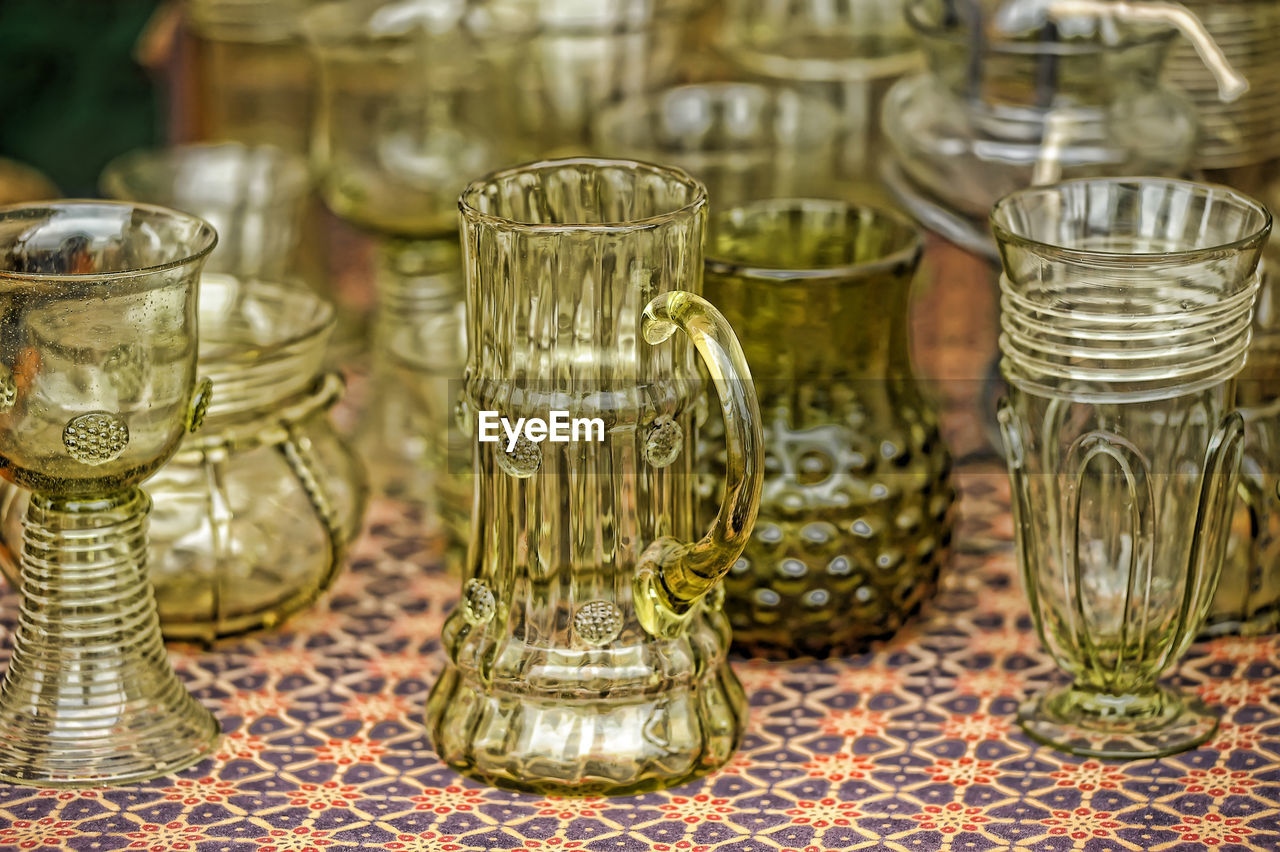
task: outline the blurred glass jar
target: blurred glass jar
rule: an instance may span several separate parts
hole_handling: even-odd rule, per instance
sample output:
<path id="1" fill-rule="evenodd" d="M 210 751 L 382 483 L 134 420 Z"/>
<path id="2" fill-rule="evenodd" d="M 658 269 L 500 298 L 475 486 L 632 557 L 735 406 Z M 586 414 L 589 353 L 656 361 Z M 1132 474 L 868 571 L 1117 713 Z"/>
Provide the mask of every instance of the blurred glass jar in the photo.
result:
<path id="1" fill-rule="evenodd" d="M 779 85 L 732 82 L 714 82 L 673 87 L 619 101 L 601 110 L 593 124 L 593 149 L 601 155 L 676 165 L 690 172 L 707 186 L 710 203 L 716 207 L 754 199 L 785 197 L 820 197 L 831 190 L 840 117 L 828 103 Z"/>
<path id="2" fill-rule="evenodd" d="M 950 551 L 955 495 L 950 479 L 950 456 L 939 434 L 936 412 L 915 378 L 909 355 L 909 293 L 924 246 L 920 233 L 901 216 L 837 201 L 776 199 L 723 208 L 710 217 L 704 291 L 738 330 L 759 399 L 765 439 L 765 478 L 760 511 L 750 542 L 725 579 L 726 607 L 738 647 L 760 656 L 848 653 L 896 631 L 927 597 Z M 724 441 L 711 417 L 700 432 L 707 437 L 706 468 L 722 470 Z M 713 487 L 700 489 L 704 508 L 713 511 L 719 492 Z"/>
<path id="3" fill-rule="evenodd" d="M 521 159 L 580 154 L 589 151 L 591 119 L 606 104 L 635 97 L 676 81 L 697 35 L 692 23 L 707 4 L 704 0 L 540 0 L 536 1 L 537 35 L 522 50 L 516 69 L 504 85 L 512 86 L 518 126 L 514 146 Z"/>
<path id="4" fill-rule="evenodd" d="M 43 172 L 22 162 L 0 157 L 0 204 L 9 204 L 27 201 L 46 200 L 60 198 L 62 194 L 58 187 Z"/>
<path id="5" fill-rule="evenodd" d="M 277 280 L 297 273 L 300 260 L 300 236 L 306 216 L 309 182 L 306 160 L 274 146 L 248 146 L 236 143 L 186 145 L 165 149 L 131 151 L 109 162 L 100 176 L 100 189 L 105 196 L 120 200 L 158 204 L 198 216 L 216 227 L 220 242 L 206 264 L 206 272 L 220 272 L 245 277 Z"/>
<path id="6" fill-rule="evenodd" d="M 200 286 L 198 370 L 213 381 L 214 391 L 202 430 L 187 437 L 177 455 L 147 485 L 153 502 L 148 569 L 155 588 L 163 631 L 169 639 L 205 641 L 276 625 L 316 600 L 332 584 L 361 525 L 367 496 L 360 464 L 336 433 L 327 414 L 344 390 L 339 376 L 322 372 L 326 345 L 334 326 L 334 308 L 303 287 L 206 273 Z M 19 542 L 27 493 L 8 485 L 3 493 L 3 531 L 6 542 Z M 17 574 L 7 552 L 1 565 L 11 582 Z"/>
<path id="7" fill-rule="evenodd" d="M 859 201 L 890 200 L 880 191 L 876 165 L 883 147 L 880 123 L 881 104 L 891 84 L 902 75 L 920 68 L 921 57 L 913 35 L 903 19 L 903 0 L 852 0 L 833 4 L 822 0 L 725 0 L 717 47 L 743 74 L 792 85 L 810 96 L 827 101 L 840 115 L 842 136 L 837 144 L 839 169 L 835 177 L 845 182 L 844 195 L 852 191 Z"/>
<path id="8" fill-rule="evenodd" d="M 380 234 L 407 237 L 457 236 L 457 198 L 470 179 L 509 163 L 515 138 L 513 86 L 506 83 L 517 50 L 525 50 L 536 23 L 531 4 L 514 0 L 461 0 L 444 4 L 417 0 L 342 0 L 314 7 L 303 18 L 303 28 L 319 67 L 320 95 L 311 154 L 322 198 L 339 217 Z"/>
<path id="9" fill-rule="evenodd" d="M 297 153 L 306 153 L 314 105 L 314 71 L 297 26 L 300 16 L 315 0 L 186 0 L 185 23 L 194 40 L 196 101 L 198 112 L 196 133 L 200 139 L 237 141 L 249 144 L 272 144 Z"/>
<path id="10" fill-rule="evenodd" d="M 1177 31 L 1166 25 L 1127 24 L 1117 32 L 1094 19 L 1073 28 L 1043 22 L 1033 27 L 1000 32 L 991 20 L 974 24 L 954 15 L 955 7 L 944 0 L 908 0 L 906 19 L 919 35 L 928 61 L 928 72 L 902 79 L 887 95 L 883 109 L 885 130 L 896 164 L 920 191 L 949 210 L 984 220 L 995 201 L 1010 192 L 1042 181 L 1084 176 L 1181 174 L 1189 164 L 1196 135 L 1195 111 L 1184 97 L 1160 85 L 1161 70 Z"/>
<path id="11" fill-rule="evenodd" d="M 1209 635 L 1236 633 L 1254 635 L 1280 630 L 1280 274 L 1280 241 L 1273 233 L 1264 254 L 1262 281 L 1252 320 L 1252 337 L 1246 362 L 1237 379 L 1236 404 L 1245 420 L 1245 449 L 1231 538 L 1216 595 L 1210 607 L 1203 632 Z M 1273 185 L 1263 199 L 1273 211 L 1280 201 L 1280 185 Z"/>

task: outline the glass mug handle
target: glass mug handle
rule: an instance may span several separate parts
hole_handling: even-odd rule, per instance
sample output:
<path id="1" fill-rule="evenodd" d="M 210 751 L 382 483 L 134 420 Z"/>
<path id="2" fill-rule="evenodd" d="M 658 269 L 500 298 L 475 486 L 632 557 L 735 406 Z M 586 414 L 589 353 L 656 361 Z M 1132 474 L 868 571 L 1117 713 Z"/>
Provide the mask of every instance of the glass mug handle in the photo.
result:
<path id="1" fill-rule="evenodd" d="M 745 358 L 732 328 L 714 306 L 696 294 L 675 290 L 656 297 L 645 307 L 642 331 L 647 342 L 655 346 L 669 339 L 678 329 L 687 334 L 707 368 L 721 405 L 727 447 L 725 481 L 720 509 L 708 532 L 697 542 L 689 543 L 667 536 L 655 540 L 641 555 L 634 583 L 634 602 L 640 623 L 651 635 L 669 637 L 679 633 L 697 602 L 726 574 L 746 545 L 759 508 L 763 479 L 763 436 L 757 398 Z"/>

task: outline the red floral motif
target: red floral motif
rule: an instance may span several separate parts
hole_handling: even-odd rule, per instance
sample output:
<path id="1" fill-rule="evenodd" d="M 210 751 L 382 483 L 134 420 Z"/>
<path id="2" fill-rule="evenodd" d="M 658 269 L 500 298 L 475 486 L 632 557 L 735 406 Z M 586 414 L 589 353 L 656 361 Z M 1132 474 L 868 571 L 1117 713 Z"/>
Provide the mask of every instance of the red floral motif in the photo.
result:
<path id="1" fill-rule="evenodd" d="M 428 788 L 423 790 L 421 795 L 412 797 L 416 810 L 427 810 L 441 815 L 457 812 L 469 812 L 486 801 L 482 790 L 452 785 L 445 788 Z"/>
<path id="2" fill-rule="evenodd" d="M 1280 657 L 1280 646 L 1273 637 L 1255 637 L 1225 636 L 1212 640 L 1206 644 L 1211 659 L 1239 664 L 1246 664 L 1254 662 L 1267 662 Z"/>
<path id="3" fill-rule="evenodd" d="M 1032 632 L 1010 629 L 1006 629 L 989 633 L 983 633 L 974 639 L 972 648 L 1000 659 L 1016 656 L 1028 656 L 1036 654 L 1040 649 L 1040 642 L 1037 636 Z"/>
<path id="4" fill-rule="evenodd" d="M 865 778 L 875 767 L 874 762 L 868 757 L 847 752 L 841 752 L 830 755 L 817 755 L 803 765 L 808 771 L 809 777 L 820 777 L 834 782 Z"/>
<path id="5" fill-rule="evenodd" d="M 842 802 L 834 798 L 826 798 L 816 801 L 802 800 L 796 802 L 797 807 L 784 811 L 791 819 L 792 824 L 810 825 L 816 828 L 826 828 L 832 826 L 849 826 L 852 819 L 862 815 L 855 807 L 854 802 Z"/>
<path id="6" fill-rule="evenodd" d="M 1206 703 L 1235 707 L 1264 703 L 1270 697 L 1272 689 L 1271 681 L 1264 679 L 1234 677 L 1230 678 L 1214 678 L 1196 687 L 1196 692 Z"/>
<path id="7" fill-rule="evenodd" d="M 172 786 L 164 788 L 165 799 L 169 801 L 181 801 L 184 805 L 209 804 L 216 804 L 225 802 L 228 796 L 233 795 L 236 790 L 234 782 L 227 780 L 219 780 L 209 775 L 198 780 L 180 779 Z"/>
<path id="8" fill-rule="evenodd" d="M 1224 767 L 1214 767 L 1210 769 L 1194 769 L 1178 780 L 1181 784 L 1186 785 L 1186 793 L 1203 793 L 1218 799 L 1231 794 L 1247 794 L 1250 788 L 1259 783 L 1249 776 L 1249 772 L 1242 770 L 1229 770 Z"/>
<path id="9" fill-rule="evenodd" d="M 51 817 L 45 817 L 38 820 L 15 820 L 7 827 L 0 829 L 0 847 L 12 849 L 30 849 L 42 846 L 62 846 L 68 838 L 78 835 L 72 827 L 72 822 Z"/>
<path id="10" fill-rule="evenodd" d="M 398 834 L 395 840 L 384 843 L 383 848 L 400 852 L 445 852 L 452 852 L 463 848 L 455 842 L 457 836 L 449 835 L 441 835 L 434 831 L 426 831 L 416 834 Z"/>
<path id="11" fill-rule="evenodd" d="M 1209 747 L 1221 752 L 1226 752 L 1238 750 L 1251 750 L 1257 747 L 1259 740 L 1259 734 L 1256 726 L 1251 724 L 1239 725 L 1224 721 L 1220 723 L 1217 734 Z"/>
<path id="12" fill-rule="evenodd" d="M 162 825 L 149 823 L 141 825 L 138 831 L 128 832 L 125 836 L 133 840 L 126 848 L 146 850 L 150 852 L 183 852 L 195 849 L 197 843 L 203 842 L 209 839 L 200 830 L 199 826 L 188 826 L 176 820 Z M 270 850 L 259 850 L 259 852 L 270 852 Z"/>
<path id="13" fill-rule="evenodd" d="M 243 730 L 237 730 L 224 735 L 221 739 L 218 750 L 215 755 L 216 760 L 223 762 L 239 759 L 255 760 L 268 746 L 262 739 Z"/>
<path id="14" fill-rule="evenodd" d="M 327 839 L 328 831 L 315 830 L 305 826 L 299 826 L 292 829 L 273 829 L 265 836 L 254 838 L 259 845 L 257 852 L 319 852 L 324 847 L 331 845 L 334 841 Z"/>
<path id="15" fill-rule="evenodd" d="M 790 848 L 784 848 L 779 851 L 781 852 L 841 852 L 841 850 L 832 849 L 816 846 L 818 845 L 810 845 L 801 850 Z"/>
<path id="16" fill-rule="evenodd" d="M 555 816 L 563 821 L 581 817 L 599 817 L 607 803 L 603 797 L 585 797 L 583 798 L 547 798 L 533 805 L 539 809 L 538 814 L 542 816 Z"/>
<path id="17" fill-rule="evenodd" d="M 248 657 L 248 667 L 251 671 L 277 677 L 293 675 L 314 669 L 317 657 L 315 652 L 305 648 L 285 647 L 267 649 Z"/>
<path id="18" fill-rule="evenodd" d="M 445 614 L 443 610 L 433 609 L 424 613 L 401 612 L 388 627 L 388 633 L 391 637 L 404 640 L 413 648 L 436 639 L 441 635 Z M 418 677 L 426 678 L 434 673 L 431 656 L 424 657 L 420 655 L 414 674 Z M 457 578 L 451 578 L 452 582 L 448 591 L 443 598 L 426 598 L 430 600 L 438 600 L 456 598 L 458 591 Z"/>
<path id="19" fill-rule="evenodd" d="M 1096 761 L 1091 760 L 1080 764 L 1062 764 L 1060 769 L 1049 774 L 1057 780 L 1057 786 L 1074 788 L 1084 792 L 1092 792 L 1099 789 L 1114 790 L 1124 781 L 1126 776 L 1114 768 Z"/>
<path id="20" fill-rule="evenodd" d="M 71 790 L 41 789 L 35 794 L 40 797 L 53 797 L 63 801 L 69 801 L 74 799 L 87 798 L 98 798 L 98 792 L 93 790 Z"/>
<path id="21" fill-rule="evenodd" d="M 747 770 L 759 767 L 759 764 L 754 760 L 740 751 L 734 753 L 733 757 L 717 771 L 717 774 L 738 775 L 743 775 Z"/>
<path id="22" fill-rule="evenodd" d="M 999 773 L 993 766 L 993 762 L 989 760 L 978 760 L 969 756 L 956 759 L 937 759 L 934 764 L 925 770 L 935 782 L 949 782 L 957 786 L 966 786 L 970 784 L 992 784 Z"/>
<path id="23" fill-rule="evenodd" d="M 360 693 L 351 696 L 344 704 L 343 710 L 345 719 L 362 721 L 368 723 L 375 723 L 393 719 L 403 718 L 411 713 L 410 704 L 405 697 L 391 693 L 374 693 L 370 694 Z"/>
<path id="24" fill-rule="evenodd" d="M 1024 681 L 1014 673 L 995 668 L 974 671 L 966 671 L 958 676 L 956 682 L 956 691 L 962 694 L 986 698 L 1022 695 L 1024 688 Z"/>
<path id="25" fill-rule="evenodd" d="M 945 834 L 954 834 L 962 832 L 979 832 L 979 826 L 991 820 L 982 814 L 982 808 L 975 806 L 966 806 L 957 802 L 952 802 L 945 805 L 925 805 L 920 813 L 914 814 L 911 818 L 919 823 L 922 829 L 933 830 Z"/>
<path id="26" fill-rule="evenodd" d="M 699 794 L 694 796 L 672 796 L 669 803 L 658 806 L 666 819 L 678 819 L 690 824 L 695 824 L 704 820 L 721 821 L 724 815 L 732 812 L 728 798 L 714 798 L 706 794 Z"/>
<path id="27" fill-rule="evenodd" d="M 421 653 L 400 652 L 382 655 L 368 661 L 365 668 L 371 676 L 384 678 L 389 681 L 399 683 L 405 680 L 422 677 L 427 667 Z"/>
<path id="28" fill-rule="evenodd" d="M 1111 812 L 1096 812 L 1086 807 L 1079 807 L 1073 810 L 1053 810 L 1051 818 L 1041 819 L 1041 823 L 1049 827 L 1049 835 L 1068 835 L 1075 840 L 1082 840 L 1091 837 L 1112 837 L 1114 830 L 1122 825 L 1113 819 Z"/>
<path id="29" fill-rule="evenodd" d="M 286 696 L 269 689 L 252 691 L 238 691 L 222 700 L 222 713 L 227 716 L 240 717 L 248 721 L 263 718 L 284 716 L 292 706 Z"/>
<path id="30" fill-rule="evenodd" d="M 1186 842 L 1199 842 L 1209 846 L 1216 846 L 1225 843 L 1245 843 L 1244 838 L 1252 834 L 1252 830 L 1243 825 L 1243 818 L 1227 818 L 1216 812 L 1211 811 L 1202 817 L 1190 816 L 1183 816 L 1180 824 L 1173 826 L 1173 830 L 1181 832 L 1180 839 Z"/>
<path id="31" fill-rule="evenodd" d="M 305 806 L 312 810 L 324 810 L 328 808 L 346 808 L 361 797 L 353 785 L 343 785 L 331 780 L 320 784 L 310 783 L 302 784 L 296 789 L 286 794 L 290 799 L 290 806 Z"/>
<path id="32" fill-rule="evenodd" d="M 524 840 L 524 846 L 515 848 L 512 852 L 540 852 L 540 850 L 578 849 L 583 845 L 581 841 L 565 839 L 561 834 L 540 841 L 529 839 Z M 653 849 L 662 849 L 663 845 L 656 845 Z"/>
<path id="33" fill-rule="evenodd" d="M 882 736 L 887 725 L 887 719 L 882 712 L 861 708 L 833 711 L 821 721 L 821 728 L 825 734 L 842 736 L 848 738 L 875 737 Z"/>
<path id="34" fill-rule="evenodd" d="M 747 694 L 768 691 L 777 691 L 781 689 L 783 668 L 760 660 L 752 660 L 745 662 L 737 662 L 733 663 L 733 669 Z"/>
<path id="35" fill-rule="evenodd" d="M 331 739 L 316 748 L 316 757 L 319 761 L 335 763 L 342 766 L 347 766 L 359 763 L 375 763 L 386 751 L 379 741 L 365 738 L 361 736 L 353 736 L 345 739 Z"/>
<path id="36" fill-rule="evenodd" d="M 946 738 L 964 740 L 968 742 L 977 742 L 985 740 L 999 740 L 1007 735 L 1010 725 L 1009 718 L 983 713 L 974 713 L 970 714 L 952 714 L 943 724 L 943 733 Z"/>
<path id="37" fill-rule="evenodd" d="M 672 844 L 654 844 L 652 848 L 657 852 L 709 852 L 711 846 L 705 845 L 693 845 L 690 841 L 682 840 Z"/>

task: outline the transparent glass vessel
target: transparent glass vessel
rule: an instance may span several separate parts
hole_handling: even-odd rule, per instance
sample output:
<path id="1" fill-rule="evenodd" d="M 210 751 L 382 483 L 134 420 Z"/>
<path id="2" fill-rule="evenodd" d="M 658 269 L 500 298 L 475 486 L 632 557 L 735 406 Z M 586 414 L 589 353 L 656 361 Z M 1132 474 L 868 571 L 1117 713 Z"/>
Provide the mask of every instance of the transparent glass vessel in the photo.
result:
<path id="1" fill-rule="evenodd" d="M 706 185 L 713 205 L 720 206 L 753 199 L 785 197 L 818 197 L 838 191 L 830 179 L 836 168 L 839 116 L 829 104 L 780 85 L 732 82 L 716 82 L 672 87 L 617 102 L 600 111 L 593 125 L 593 148 L 599 154 L 672 164 L 684 168 Z"/>
<path id="2" fill-rule="evenodd" d="M 0 780 L 36 786 L 85 786 L 126 783 L 175 772 L 208 755 L 221 733 L 216 719 L 187 693 L 167 661 L 147 572 L 149 498 L 137 487 L 176 454 L 185 433 L 198 425 L 208 404 L 209 383 L 197 383 L 197 286 L 202 263 L 217 241 L 215 231 L 204 221 L 158 207 L 102 202 L 18 205 L 0 210 L 0 317 L 0 476 L 33 492 L 23 523 L 18 587 L 20 606 L 10 662 L 0 689 Z"/>
<path id="3" fill-rule="evenodd" d="M 706 4 L 706 0 L 648 0 L 641 2 L 606 0 L 585 3 L 580 0 L 542 0 L 528 5 L 536 11 L 536 35 L 519 51 L 514 67 L 501 85 L 510 88 L 516 123 L 512 144 L 521 159 L 603 153 L 590 147 L 590 129 L 594 114 L 610 103 L 639 96 L 676 81 L 693 47 L 693 20 Z"/>
<path id="4" fill-rule="evenodd" d="M 172 460 L 150 480 L 148 491 L 156 503 L 150 519 L 149 575 L 154 586 L 163 632 L 167 638 L 210 642 L 223 637 L 274 626 L 312 603 L 334 582 L 361 524 L 367 494 L 362 467 L 331 424 L 327 413 L 343 394 L 342 378 L 323 369 L 326 346 L 334 327 L 334 309 L 302 286 L 205 274 L 201 282 L 199 370 L 217 386 L 200 434 L 188 437 Z M 9 487 L 0 506 L 4 538 L 12 547 L 0 551 L 0 565 L 11 580 L 17 575 L 12 553 L 17 550 L 28 493 Z"/>
<path id="5" fill-rule="evenodd" d="M 832 177 L 843 185 L 844 197 L 873 202 L 888 201 L 880 186 L 877 165 L 882 155 L 881 106 L 889 87 L 903 75 L 919 68 L 921 60 L 918 44 L 903 17 L 903 0 L 860 0 L 832 3 L 821 0 L 724 0 L 716 46 L 740 73 L 756 79 L 783 83 L 830 105 L 840 118 L 840 133 L 837 143 L 837 168 Z"/>
<path id="6" fill-rule="evenodd" d="M 918 230 L 897 215 L 835 201 L 780 199 L 721 209 L 711 217 L 706 262 L 706 294 L 739 332 L 753 375 L 764 424 L 766 459 L 761 509 L 751 541 L 725 579 L 726 605 L 737 647 L 761 656 L 847 653 L 894 632 L 930 593 L 949 552 L 955 495 L 949 479 L 950 458 L 939 434 L 936 413 L 913 376 L 908 347 L 909 289 L 924 246 Z M 716 419 L 704 426 L 705 456 L 716 469 L 725 449 Z M 715 512 L 714 494 L 706 494 L 703 507 Z"/>
<path id="7" fill-rule="evenodd" d="M 1272 222 L 1263 206 L 1225 188 L 1155 178 L 1071 181 L 1016 193 L 999 202 L 991 216 L 1003 261 L 1002 367 L 1010 391 L 999 412 L 1012 486 L 1017 552 L 1034 620 L 1044 645 L 1073 681 L 1033 698 L 1021 707 L 1018 721 L 1032 737 L 1072 753 L 1115 758 L 1153 757 L 1196 746 L 1214 733 L 1219 715 L 1196 699 L 1157 682 L 1179 659 L 1204 622 L 1222 570 L 1244 442 L 1243 419 L 1234 409 L 1235 377 L 1245 361 L 1260 256 Z"/>
<path id="8" fill-rule="evenodd" d="M 274 145 L 299 154 L 306 154 L 315 98 L 315 71 L 300 34 L 299 17 L 315 0 L 185 0 L 185 26 L 193 37 L 194 102 L 199 110 L 194 131 L 198 139 Z"/>
<path id="9" fill-rule="evenodd" d="M 674 785 L 725 763 L 740 742 L 746 701 L 726 658 L 730 635 L 717 584 L 746 544 L 758 508 L 763 462 L 758 407 L 741 349 L 723 317 L 699 296 L 706 190 L 682 171 L 624 161 L 561 159 L 500 172 L 471 185 L 462 198 L 469 345 L 463 421 L 473 442 L 475 486 L 472 533 L 463 572 L 462 603 L 446 620 L 442 642 L 448 661 L 428 700 L 425 721 L 440 758 L 460 771 L 497 785 L 557 793 L 622 793 Z M 727 451 L 721 511 L 701 540 L 695 536 L 694 408 L 703 390 L 694 353 L 701 357 L 724 415 Z M 534 441 L 529 434 L 501 444 L 479 440 L 482 412 L 493 411 L 512 422 L 558 410 L 600 422 L 600 432 L 559 443 Z"/>
<path id="10" fill-rule="evenodd" d="M 206 271 L 277 280 L 297 270 L 310 187 L 306 159 L 271 145 L 247 146 L 236 142 L 179 146 L 173 148 L 131 151 L 109 162 L 100 176 L 101 193 L 113 199 L 159 204 L 199 216 L 214 226 L 219 234 L 219 244 L 206 263 Z"/>

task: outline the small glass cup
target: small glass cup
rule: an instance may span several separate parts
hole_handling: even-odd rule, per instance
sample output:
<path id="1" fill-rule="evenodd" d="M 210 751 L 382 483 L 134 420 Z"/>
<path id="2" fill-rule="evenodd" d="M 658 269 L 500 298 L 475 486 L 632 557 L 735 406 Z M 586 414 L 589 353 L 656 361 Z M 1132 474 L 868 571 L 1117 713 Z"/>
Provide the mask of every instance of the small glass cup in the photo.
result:
<path id="1" fill-rule="evenodd" d="M 205 271 L 276 280 L 297 272 L 301 234 L 306 215 L 310 189 L 306 159 L 269 145 L 249 146 L 238 143 L 185 145 L 173 148 L 131 151 L 109 162 L 100 176 L 100 188 L 105 196 L 120 200 L 160 204 L 201 217 L 216 227 L 220 243 L 207 262 Z"/>
<path id="2" fill-rule="evenodd" d="M 1195 746 L 1214 733 L 1218 715 L 1199 701 L 1157 682 L 1185 651 L 1204 621 L 1222 569 L 1244 439 L 1243 420 L 1233 408 L 1236 376 L 1244 363 L 1261 254 L 1272 220 L 1263 205 L 1225 188 L 1172 180 L 1137 178 L 1079 180 L 1016 192 L 997 203 L 990 218 L 1003 260 L 1002 370 L 1010 389 L 998 412 L 1011 479 L 1017 552 L 1034 622 L 1045 646 L 1073 681 L 1034 697 L 1019 709 L 1019 723 L 1031 737 L 1072 753 L 1109 758 L 1157 757 Z"/>
<path id="3" fill-rule="evenodd" d="M 602 155 L 631 157 L 642 161 L 671 163 L 687 170 L 706 185 L 711 203 L 718 206 L 756 199 L 787 197 L 821 197 L 833 191 L 831 176 L 836 167 L 835 156 L 839 117 L 830 104 L 781 86 L 762 83 L 716 82 L 679 86 L 629 98 L 610 105 L 600 112 L 593 125 L 593 148 Z"/>

